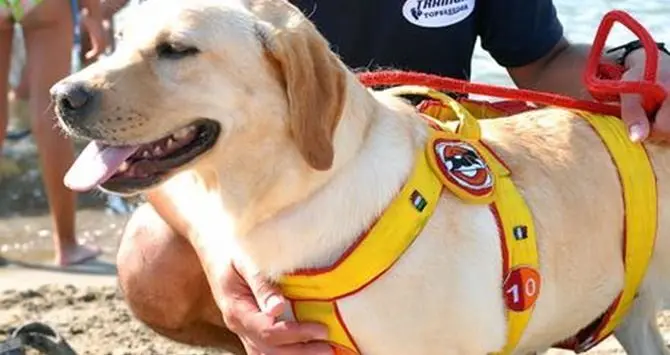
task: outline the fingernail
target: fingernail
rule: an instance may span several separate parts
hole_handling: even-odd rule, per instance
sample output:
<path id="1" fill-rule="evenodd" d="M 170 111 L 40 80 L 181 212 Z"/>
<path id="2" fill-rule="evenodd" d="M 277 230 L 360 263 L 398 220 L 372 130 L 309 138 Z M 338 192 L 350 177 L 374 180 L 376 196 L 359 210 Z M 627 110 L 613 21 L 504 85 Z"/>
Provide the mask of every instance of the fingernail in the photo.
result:
<path id="1" fill-rule="evenodd" d="M 324 329 L 321 329 L 313 331 L 312 336 L 314 340 L 328 340 L 328 331 L 325 327 Z"/>
<path id="2" fill-rule="evenodd" d="M 644 138 L 644 128 L 641 124 L 637 123 L 632 125 L 631 125 L 629 129 L 629 133 L 631 141 L 636 143 L 642 141 Z"/>
<path id="3" fill-rule="evenodd" d="M 280 305 L 282 302 L 281 298 L 275 295 L 272 295 L 267 299 L 265 303 L 266 309 L 268 311 L 272 310 Z"/>

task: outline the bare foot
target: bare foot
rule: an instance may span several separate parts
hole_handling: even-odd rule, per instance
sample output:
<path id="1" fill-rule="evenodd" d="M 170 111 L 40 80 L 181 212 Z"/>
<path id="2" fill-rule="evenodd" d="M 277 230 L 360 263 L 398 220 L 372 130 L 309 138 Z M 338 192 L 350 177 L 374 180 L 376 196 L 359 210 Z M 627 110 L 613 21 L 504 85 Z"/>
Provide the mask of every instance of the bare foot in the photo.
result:
<path id="1" fill-rule="evenodd" d="M 70 266 L 80 264 L 97 257 L 102 253 L 99 247 L 95 246 L 87 245 L 83 244 L 81 245 L 77 245 L 72 248 L 68 248 L 56 254 L 55 264 L 62 267 Z"/>

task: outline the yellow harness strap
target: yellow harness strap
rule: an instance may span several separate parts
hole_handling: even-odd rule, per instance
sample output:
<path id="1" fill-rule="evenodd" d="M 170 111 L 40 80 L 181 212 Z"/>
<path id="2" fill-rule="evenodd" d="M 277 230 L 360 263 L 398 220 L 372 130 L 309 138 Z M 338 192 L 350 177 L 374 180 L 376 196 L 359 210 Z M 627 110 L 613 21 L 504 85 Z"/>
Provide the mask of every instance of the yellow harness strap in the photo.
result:
<path id="1" fill-rule="evenodd" d="M 481 140 L 481 130 L 477 119 L 470 112 L 449 96 L 429 89 L 414 87 L 401 87 L 390 91 L 396 95 L 409 93 L 425 95 L 439 100 L 449 107 L 459 121 L 459 125 L 455 133 L 443 130 L 433 135 L 427 147 L 430 162 L 438 175 L 450 191 L 467 203 L 488 204 L 498 224 L 503 264 L 502 269 L 502 295 L 505 302 L 508 324 L 506 345 L 498 354 L 509 354 L 516 348 L 530 319 L 541 288 L 541 278 L 539 272 L 539 259 L 535 229 L 531 212 L 512 180 L 510 171 L 498 157 Z"/>
<path id="2" fill-rule="evenodd" d="M 338 312 L 337 300 L 355 293 L 379 277 L 395 263 L 416 238 L 434 211 L 442 190 L 442 184 L 432 171 L 426 160 L 425 154 L 419 152 L 414 170 L 403 188 L 383 214 L 367 233 L 330 268 L 319 270 L 307 270 L 285 276 L 280 283 L 286 297 L 292 301 L 295 318 L 302 321 L 320 322 L 327 325 L 330 331 L 329 338 L 339 354 L 356 354 L 360 353 Z"/>
<path id="3" fill-rule="evenodd" d="M 395 95 L 424 95 L 441 101 L 460 122 L 454 133 L 439 119 L 427 118 L 434 129 L 425 150 L 418 153 L 415 166 L 407 182 L 398 195 L 370 229 L 331 267 L 314 270 L 304 270 L 282 277 L 280 284 L 286 297 L 292 301 L 294 317 L 300 321 L 321 322 L 329 327 L 329 339 L 337 354 L 348 355 L 361 353 L 338 310 L 338 300 L 358 292 L 389 270 L 416 238 L 434 211 L 444 186 L 451 192 L 467 203 L 488 205 L 498 224 L 503 264 L 501 296 L 505 302 L 507 319 L 507 342 L 497 355 L 511 354 L 518 344 L 529 321 L 541 289 L 537 243 L 532 214 L 511 178 L 511 172 L 497 156 L 481 140 L 479 122 L 469 111 L 449 96 L 424 87 L 405 86 L 386 90 Z M 620 173 L 626 209 L 625 274 L 625 287 L 619 298 L 602 318 L 596 334 L 590 334 L 582 340 L 579 334 L 576 348 L 587 348 L 608 336 L 620 322 L 630 306 L 646 270 L 653 249 L 657 214 L 655 177 L 643 146 L 630 143 L 619 120 L 585 113 L 580 113 L 597 131 L 610 151 Z"/>
<path id="4" fill-rule="evenodd" d="M 599 135 L 607 148 L 618 171 L 621 184 L 625 212 L 624 229 L 624 250 L 623 254 L 625 270 L 623 290 L 605 314 L 594 322 L 593 326 L 584 329 L 596 329 L 590 332 L 585 330 L 578 333 L 566 347 L 579 353 L 591 349 L 614 332 L 629 310 L 646 273 L 653 252 L 657 230 L 658 207 L 656 177 L 644 146 L 638 143 L 632 143 L 628 137 L 624 123 L 617 118 L 576 111 L 579 115 L 585 119 Z"/>

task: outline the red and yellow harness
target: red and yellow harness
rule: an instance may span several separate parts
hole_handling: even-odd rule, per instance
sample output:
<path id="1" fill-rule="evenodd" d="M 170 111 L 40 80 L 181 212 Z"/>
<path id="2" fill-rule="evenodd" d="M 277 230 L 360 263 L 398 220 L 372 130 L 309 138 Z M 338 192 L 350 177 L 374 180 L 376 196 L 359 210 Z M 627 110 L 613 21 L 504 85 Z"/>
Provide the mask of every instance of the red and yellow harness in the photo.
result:
<path id="1" fill-rule="evenodd" d="M 501 279 L 501 294 L 507 309 L 507 344 L 496 354 L 510 354 L 517 346 L 532 315 L 535 303 L 541 293 L 542 277 L 532 214 L 512 178 L 512 172 L 482 140 L 477 118 L 494 118 L 504 114 L 493 107 L 468 102 L 463 105 L 446 95 L 424 87 L 399 87 L 388 90 L 394 95 L 419 94 L 434 98 L 433 104 L 423 106 L 422 111 L 430 118 L 432 134 L 424 150 L 417 153 L 416 164 L 407 182 L 376 223 L 332 266 L 326 269 L 298 272 L 284 277 L 280 283 L 285 294 L 292 302 L 294 316 L 297 320 L 321 322 L 329 327 L 329 339 L 338 354 L 361 354 L 354 334 L 350 334 L 338 310 L 338 301 L 355 294 L 385 274 L 411 245 L 433 213 L 444 188 L 467 203 L 487 205 L 498 224 L 503 264 Z M 592 326 L 585 328 L 593 331 L 578 333 L 571 342 L 560 345 L 578 351 L 585 351 L 609 336 L 621 321 L 632 304 L 652 254 L 656 231 L 657 205 L 656 180 L 650 161 L 642 145 L 631 143 L 620 120 L 612 117 L 577 111 L 596 131 L 609 151 L 619 173 L 625 208 L 624 262 L 625 274 L 624 288 L 608 310 Z M 452 131 L 443 122 L 458 119 L 458 128 Z"/>

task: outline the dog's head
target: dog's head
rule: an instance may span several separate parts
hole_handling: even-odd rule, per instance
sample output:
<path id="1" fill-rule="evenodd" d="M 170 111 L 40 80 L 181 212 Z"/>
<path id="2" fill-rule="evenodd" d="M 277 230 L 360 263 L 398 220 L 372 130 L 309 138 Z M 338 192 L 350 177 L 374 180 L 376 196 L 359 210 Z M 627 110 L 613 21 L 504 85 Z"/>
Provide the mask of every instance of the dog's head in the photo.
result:
<path id="1" fill-rule="evenodd" d="M 274 154 L 301 156 L 303 164 L 317 170 L 329 170 L 334 160 L 333 135 L 343 110 L 347 79 L 346 68 L 329 49 L 326 41 L 298 9 L 283 0 L 163 0 L 144 3 L 128 19 L 117 50 L 114 54 L 57 83 L 51 91 L 60 125 L 68 134 L 92 141 L 79 157 L 66 178 L 66 182 L 72 189 L 87 190 L 99 186 L 110 192 L 133 193 L 155 186 L 176 172 L 220 154 L 234 155 L 242 150 L 257 149 L 259 159 L 264 151 L 285 150 Z"/>

